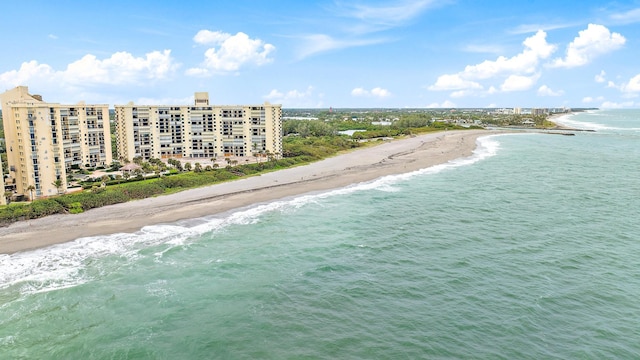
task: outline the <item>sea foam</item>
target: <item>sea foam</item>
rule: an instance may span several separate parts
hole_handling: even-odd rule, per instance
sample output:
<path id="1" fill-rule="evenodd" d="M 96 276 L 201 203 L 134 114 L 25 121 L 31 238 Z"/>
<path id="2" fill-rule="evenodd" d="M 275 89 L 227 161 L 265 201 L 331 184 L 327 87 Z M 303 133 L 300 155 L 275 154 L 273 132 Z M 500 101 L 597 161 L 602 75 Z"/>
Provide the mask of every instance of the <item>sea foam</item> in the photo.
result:
<path id="1" fill-rule="evenodd" d="M 495 140 L 498 135 L 477 138 L 477 147 L 471 156 L 407 173 L 385 176 L 372 181 L 364 182 L 329 191 L 298 196 L 250 206 L 219 216 L 206 217 L 168 224 L 146 226 L 134 233 L 118 233 L 107 235 L 80 238 L 73 241 L 44 248 L 12 254 L 0 254 L 0 289 L 16 285 L 22 294 L 50 291 L 79 285 L 91 280 L 92 275 L 84 269 L 97 259 L 107 256 L 115 256 L 127 259 L 133 259 L 142 256 L 140 250 L 156 246 L 162 247 L 152 254 L 159 260 L 170 249 L 181 246 L 187 246 L 200 235 L 221 230 L 232 225 L 245 225 L 257 223 L 263 214 L 278 211 L 286 211 L 299 208 L 312 203 L 319 203 L 324 199 L 364 191 L 381 191 L 390 192 L 399 191 L 394 185 L 414 177 L 438 173 L 448 169 L 470 165 L 496 154 L 500 143 Z"/>

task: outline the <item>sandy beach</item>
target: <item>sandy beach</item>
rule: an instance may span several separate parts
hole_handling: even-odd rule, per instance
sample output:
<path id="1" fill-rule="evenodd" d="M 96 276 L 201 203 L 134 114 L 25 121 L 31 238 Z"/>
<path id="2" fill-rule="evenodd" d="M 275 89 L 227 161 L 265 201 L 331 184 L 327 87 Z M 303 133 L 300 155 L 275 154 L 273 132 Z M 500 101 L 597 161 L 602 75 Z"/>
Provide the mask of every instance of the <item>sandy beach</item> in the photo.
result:
<path id="1" fill-rule="evenodd" d="M 213 215 L 248 206 L 293 196 L 343 187 L 351 184 L 369 181 L 388 175 L 414 171 L 471 155 L 476 146 L 476 138 L 496 132 L 483 130 L 469 130 L 432 133 L 399 140 L 388 141 L 379 145 L 357 150 L 307 165 L 201 188 L 183 191 L 178 193 L 93 209 L 80 214 L 55 215 L 39 219 L 18 222 L 0 229 L 0 253 L 7 254 L 39 248 L 92 236 L 139 231 L 144 226 L 175 222 L 181 220 Z"/>

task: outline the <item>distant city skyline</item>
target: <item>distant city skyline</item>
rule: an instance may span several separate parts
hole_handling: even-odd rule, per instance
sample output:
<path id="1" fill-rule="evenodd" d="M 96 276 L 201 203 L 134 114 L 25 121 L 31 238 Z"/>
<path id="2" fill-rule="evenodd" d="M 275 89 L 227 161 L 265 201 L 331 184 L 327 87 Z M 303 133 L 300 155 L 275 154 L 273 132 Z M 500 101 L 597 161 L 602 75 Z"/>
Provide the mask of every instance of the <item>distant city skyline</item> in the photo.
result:
<path id="1" fill-rule="evenodd" d="M 26 7 L 15 2 L 5 5 L 0 23 L 4 46 L 0 62 L 0 93 L 20 85 L 28 86 L 31 93 L 44 95 L 48 101 L 68 104 L 83 101 L 113 105 L 132 102 L 147 104 L 192 104 L 194 92 L 209 92 L 212 103 L 231 104 L 270 102 L 289 108 L 495 108 L 507 107 L 640 108 L 640 1 L 567 3 L 543 0 L 534 2 L 450 0 L 267 2 L 240 0 L 225 3 L 136 1 L 132 3 L 119 0 L 78 5 L 33 0 Z"/>

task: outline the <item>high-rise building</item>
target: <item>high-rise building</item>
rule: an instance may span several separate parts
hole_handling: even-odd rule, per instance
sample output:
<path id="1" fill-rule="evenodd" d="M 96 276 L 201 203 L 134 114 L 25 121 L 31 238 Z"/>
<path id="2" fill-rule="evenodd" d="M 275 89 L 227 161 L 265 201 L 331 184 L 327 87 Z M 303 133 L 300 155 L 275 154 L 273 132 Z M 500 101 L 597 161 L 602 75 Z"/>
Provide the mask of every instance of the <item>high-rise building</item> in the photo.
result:
<path id="1" fill-rule="evenodd" d="M 27 86 L 19 86 L 0 95 L 4 125 L 6 147 L 9 169 L 9 177 L 15 185 L 16 193 L 27 196 L 44 197 L 58 194 L 67 191 L 67 174 L 70 169 L 75 168 L 106 166 L 112 163 L 108 105 L 104 104 L 97 105 L 81 102 L 75 105 L 65 105 L 44 102 L 41 96 L 29 94 Z"/>
<path id="2" fill-rule="evenodd" d="M 257 153 L 271 153 L 276 155 L 282 153 L 282 106 L 266 103 L 259 105 L 210 105 L 207 92 L 196 92 L 194 105 L 136 105 L 131 102 L 126 105 L 115 105 L 116 123 L 116 136 L 118 155 L 121 160 L 131 160 L 136 157 L 165 159 L 170 158 L 208 158 L 227 156 L 251 156 Z"/>

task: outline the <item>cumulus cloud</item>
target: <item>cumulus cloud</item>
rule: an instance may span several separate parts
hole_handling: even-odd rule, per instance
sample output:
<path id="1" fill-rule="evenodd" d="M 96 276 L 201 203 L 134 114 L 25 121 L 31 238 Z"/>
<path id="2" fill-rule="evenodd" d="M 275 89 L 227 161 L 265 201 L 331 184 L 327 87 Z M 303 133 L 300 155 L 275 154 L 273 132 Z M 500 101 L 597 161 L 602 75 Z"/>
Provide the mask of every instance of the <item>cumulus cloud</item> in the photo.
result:
<path id="1" fill-rule="evenodd" d="M 594 80 L 599 83 L 602 83 L 606 81 L 606 74 L 604 70 L 601 71 L 601 72 L 594 77 Z"/>
<path id="2" fill-rule="evenodd" d="M 165 50 L 162 52 L 156 51 L 147 53 L 145 57 L 135 57 L 131 54 L 126 52 L 118 52 L 114 54 L 109 58 L 102 60 L 91 54 L 85 56 L 79 60 L 68 65 L 64 75 L 65 82 L 73 84 L 84 84 L 88 83 L 118 85 L 131 84 L 136 84 L 143 80 L 160 79 L 164 79 L 177 67 L 170 56 L 171 50 Z"/>
<path id="3" fill-rule="evenodd" d="M 439 91 L 442 90 L 452 90 L 475 89 L 482 89 L 483 87 L 479 83 L 472 81 L 463 79 L 464 74 L 447 74 L 439 76 L 435 84 L 428 87 L 429 90 Z"/>
<path id="4" fill-rule="evenodd" d="M 218 31 L 201 30 L 194 36 L 193 40 L 198 44 L 205 45 L 218 45 L 222 43 L 226 40 L 231 37 L 231 34 L 226 33 Z"/>
<path id="5" fill-rule="evenodd" d="M 4 85 L 7 88 L 22 85 L 28 83 L 32 80 L 41 79 L 45 80 L 56 76 L 56 73 L 52 67 L 46 64 L 39 64 L 36 60 L 22 63 L 18 70 L 11 70 L 4 73 L 0 74 L 0 84 Z"/>
<path id="6" fill-rule="evenodd" d="M 234 35 L 217 31 L 200 30 L 194 37 L 194 42 L 201 45 L 216 45 L 205 51 L 205 59 L 200 66 L 188 69 L 186 73 L 193 76 L 210 76 L 216 74 L 220 74 L 236 72 L 241 68 L 248 65 L 261 66 L 274 61 L 269 55 L 277 49 L 271 44 L 266 43 L 259 39 L 251 39 L 247 34 L 240 32 Z"/>
<path id="7" fill-rule="evenodd" d="M 556 49 L 555 45 L 547 43 L 545 31 L 538 31 L 537 33 L 527 38 L 523 42 L 524 48 L 522 52 L 512 57 L 499 56 L 496 60 L 487 60 L 478 64 L 466 66 L 463 71 L 455 74 L 446 74 L 439 76 L 435 83 L 427 88 L 435 91 L 448 90 L 457 90 L 453 95 L 458 97 L 473 93 L 473 90 L 482 90 L 483 88 L 479 81 L 499 77 L 505 79 L 500 89 L 504 91 L 515 91 L 531 88 L 540 75 L 536 74 L 540 60 L 548 58 Z M 489 93 L 493 93 L 498 90 L 491 85 Z"/>
<path id="8" fill-rule="evenodd" d="M 589 24 L 587 29 L 580 31 L 578 36 L 568 45 L 566 52 L 565 58 L 556 58 L 549 66 L 556 67 L 562 67 L 569 68 L 581 66 L 590 62 L 596 57 L 616 50 L 622 47 L 626 41 L 625 37 L 618 33 L 611 33 L 609 29 L 604 26 L 595 24 Z"/>
<path id="9" fill-rule="evenodd" d="M 427 104 L 427 108 L 455 108 L 456 106 L 456 104 L 448 100 L 445 101 L 441 103 L 439 103 L 435 102 L 428 105 Z"/>
<path id="10" fill-rule="evenodd" d="M 476 79 L 485 79 L 493 77 L 500 74 L 509 73 L 531 73 L 535 72 L 540 59 L 545 59 L 551 55 L 555 50 L 557 46 L 546 43 L 546 33 L 539 30 L 536 34 L 526 39 L 523 43 L 525 47 L 522 53 L 510 58 L 502 56 L 498 57 L 495 61 L 488 60 L 476 65 L 472 65 L 466 66 L 462 74 L 467 78 Z"/>
<path id="11" fill-rule="evenodd" d="M 360 97 L 374 97 L 383 98 L 391 96 L 391 91 L 390 93 L 387 89 L 379 88 L 381 87 L 376 87 L 370 90 L 367 90 L 363 88 L 359 87 L 358 88 L 354 88 L 351 92 L 352 97 L 353 96 Z"/>
<path id="12" fill-rule="evenodd" d="M 557 91 L 554 91 L 546 85 L 542 85 L 542 86 L 538 88 L 537 94 L 540 96 L 562 96 L 565 92 L 561 90 Z"/>
<path id="13" fill-rule="evenodd" d="M 272 89 L 264 98 L 270 102 L 282 104 L 288 107 L 319 107 L 323 106 L 322 99 L 324 94 L 316 94 L 314 86 L 309 86 L 304 90 L 298 90 L 296 89 L 283 92 L 277 89 Z"/>
<path id="14" fill-rule="evenodd" d="M 13 70 L 0 74 L 0 86 L 11 87 L 27 84 L 31 85 L 42 84 L 54 84 L 59 87 L 64 86 L 124 85 L 139 85 L 148 84 L 149 80 L 166 79 L 179 65 L 174 62 L 169 49 L 162 52 L 156 51 L 148 53 L 143 57 L 136 57 L 126 52 L 119 52 L 106 59 L 98 59 L 95 55 L 89 54 L 69 64 L 65 70 L 54 70 L 50 65 L 41 64 L 34 60 L 22 64 L 18 70 Z"/>
<path id="15" fill-rule="evenodd" d="M 530 89 L 535 83 L 539 77 L 539 75 L 530 76 L 516 75 L 510 75 L 506 79 L 501 86 L 501 91 L 505 92 L 522 91 Z"/>
<path id="16" fill-rule="evenodd" d="M 630 79 L 626 84 L 622 85 L 622 88 L 624 92 L 630 92 L 634 93 L 636 92 L 640 92 L 640 74 L 638 74 Z"/>

